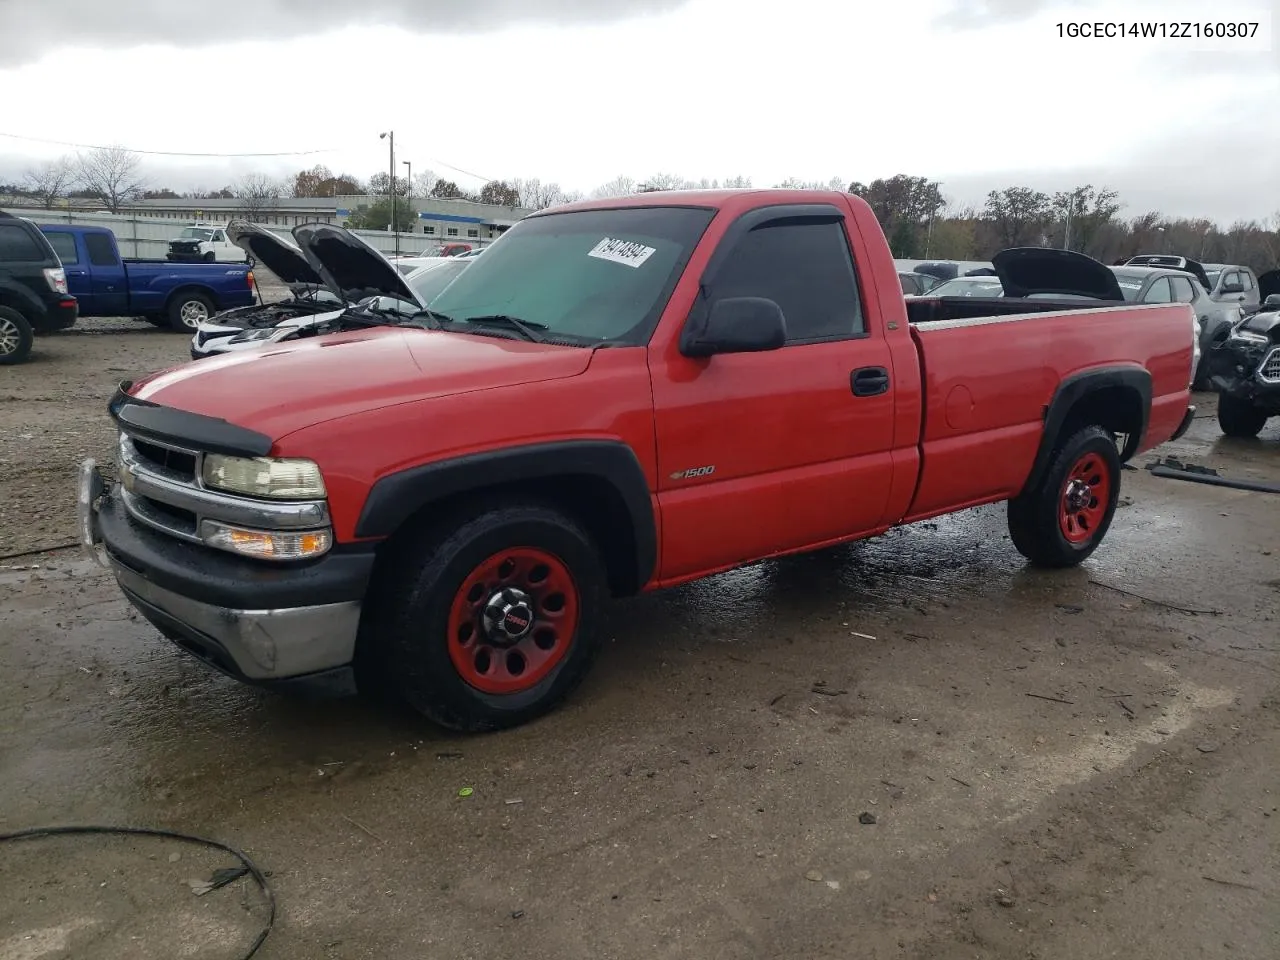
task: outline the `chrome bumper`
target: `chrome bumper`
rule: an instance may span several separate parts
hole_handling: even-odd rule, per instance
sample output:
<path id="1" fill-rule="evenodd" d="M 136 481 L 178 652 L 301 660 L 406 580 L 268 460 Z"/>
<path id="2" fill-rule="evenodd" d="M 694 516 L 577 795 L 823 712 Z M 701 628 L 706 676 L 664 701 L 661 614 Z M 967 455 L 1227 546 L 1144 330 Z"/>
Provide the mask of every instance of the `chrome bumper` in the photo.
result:
<path id="1" fill-rule="evenodd" d="M 82 545 L 92 558 L 111 570 L 126 597 L 167 639 L 220 671 L 246 682 L 261 683 L 305 679 L 310 676 L 348 672 L 353 660 L 362 607 L 360 600 L 272 609 L 239 609 L 202 602 L 156 585 L 112 555 L 102 536 L 98 511 L 109 490 L 93 459 L 81 464 L 78 487 L 77 521 Z M 328 676 L 314 685 L 338 692 L 355 692 L 349 680 Z"/>
<path id="2" fill-rule="evenodd" d="M 126 596 L 170 641 L 236 678 L 255 682 L 287 679 L 349 666 L 353 660 L 361 607 L 357 601 L 273 610 L 239 610 L 209 605 L 160 588 L 112 558 L 109 565 Z"/>

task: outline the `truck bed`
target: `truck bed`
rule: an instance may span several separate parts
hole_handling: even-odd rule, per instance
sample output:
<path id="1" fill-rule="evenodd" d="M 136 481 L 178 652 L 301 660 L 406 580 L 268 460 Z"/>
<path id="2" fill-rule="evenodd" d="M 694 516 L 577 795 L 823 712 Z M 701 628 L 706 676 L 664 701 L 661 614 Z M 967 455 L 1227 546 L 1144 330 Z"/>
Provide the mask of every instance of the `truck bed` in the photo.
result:
<path id="1" fill-rule="evenodd" d="M 1061 383 L 1086 370 L 1117 368 L 1148 370 L 1154 383 L 1180 385 L 1181 392 L 1152 396 L 1149 432 L 1168 437 L 1184 415 L 1191 362 L 1193 311 L 1189 304 L 1101 307 L 1081 301 L 950 298 L 907 302 L 913 340 L 919 353 L 924 390 L 919 482 L 905 521 L 909 522 L 968 506 L 1008 499 L 1022 490 L 1036 457 L 1048 407 Z M 1129 453 L 1146 449 L 1139 440 Z"/>

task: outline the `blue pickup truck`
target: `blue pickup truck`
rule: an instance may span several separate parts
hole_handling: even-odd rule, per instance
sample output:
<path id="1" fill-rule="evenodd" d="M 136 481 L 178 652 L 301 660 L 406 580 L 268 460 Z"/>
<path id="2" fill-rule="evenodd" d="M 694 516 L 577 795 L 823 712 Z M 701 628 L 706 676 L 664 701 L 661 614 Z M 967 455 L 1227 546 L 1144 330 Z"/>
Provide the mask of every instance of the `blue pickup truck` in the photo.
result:
<path id="1" fill-rule="evenodd" d="M 50 224 L 39 225 L 62 262 L 70 295 L 78 301 L 80 317 L 140 317 L 159 326 L 166 326 L 178 332 L 193 333 L 199 323 L 220 311 L 255 304 L 254 277 L 246 264 L 218 263 L 189 263 L 121 258 L 115 236 L 108 228 Z"/>

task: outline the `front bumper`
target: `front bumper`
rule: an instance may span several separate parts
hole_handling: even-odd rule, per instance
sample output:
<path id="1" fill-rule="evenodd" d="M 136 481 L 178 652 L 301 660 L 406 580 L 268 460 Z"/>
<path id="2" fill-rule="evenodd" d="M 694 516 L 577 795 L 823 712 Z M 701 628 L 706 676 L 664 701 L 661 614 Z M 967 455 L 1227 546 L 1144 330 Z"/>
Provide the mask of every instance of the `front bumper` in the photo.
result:
<path id="1" fill-rule="evenodd" d="M 295 687 L 332 696 L 356 692 L 352 667 L 363 598 L 373 563 L 373 551 L 334 552 L 317 561 L 285 566 L 238 558 L 180 541 L 140 525 L 127 514 L 114 489 L 110 490 L 92 460 L 81 465 L 78 508 L 81 543 L 112 571 L 127 599 L 163 636 L 215 669 L 241 681 L 257 685 Z"/>

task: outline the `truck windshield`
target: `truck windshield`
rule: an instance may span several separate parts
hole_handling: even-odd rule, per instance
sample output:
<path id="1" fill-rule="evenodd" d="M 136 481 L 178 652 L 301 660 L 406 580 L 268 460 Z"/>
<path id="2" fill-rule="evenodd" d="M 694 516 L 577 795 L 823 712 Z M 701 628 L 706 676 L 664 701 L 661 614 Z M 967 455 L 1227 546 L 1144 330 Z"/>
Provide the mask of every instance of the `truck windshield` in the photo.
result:
<path id="1" fill-rule="evenodd" d="M 579 211 L 533 217 L 520 222 L 478 257 L 467 261 L 471 265 L 431 302 L 432 309 L 457 321 L 497 316 L 514 317 L 551 338 L 638 345 L 646 342 L 695 246 L 715 214 L 711 209 L 674 207 L 637 207 Z M 450 329 L 466 330 L 461 322 Z"/>
<path id="2" fill-rule="evenodd" d="M 180 235 L 180 239 L 194 239 L 202 241 L 210 241 L 213 235 L 213 231 L 208 229 L 194 228 L 189 227 L 184 229 Z"/>

